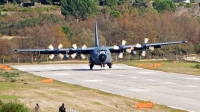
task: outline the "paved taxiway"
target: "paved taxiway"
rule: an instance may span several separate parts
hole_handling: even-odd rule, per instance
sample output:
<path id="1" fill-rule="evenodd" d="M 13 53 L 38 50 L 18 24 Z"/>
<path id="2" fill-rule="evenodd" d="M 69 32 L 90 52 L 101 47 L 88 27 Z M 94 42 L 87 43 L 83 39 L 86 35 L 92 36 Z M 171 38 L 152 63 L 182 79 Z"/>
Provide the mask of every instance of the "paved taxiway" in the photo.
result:
<path id="1" fill-rule="evenodd" d="M 11 66 L 14 68 L 40 76 L 50 78 L 64 82 L 69 83 L 81 85 L 86 87 L 93 88 L 112 93 L 130 97 L 133 97 L 145 100 L 149 100 L 153 102 L 158 103 L 175 108 L 183 109 L 189 111 L 200 112 L 200 77 L 196 76 L 180 74 L 170 73 L 144 69 L 135 67 L 131 67 L 126 65 L 120 64 L 115 64 L 112 69 L 108 69 L 108 67 L 104 68 L 100 68 L 99 66 L 94 66 L 94 70 L 89 70 L 89 66 L 85 64 L 49 64 L 45 65 L 23 65 Z"/>

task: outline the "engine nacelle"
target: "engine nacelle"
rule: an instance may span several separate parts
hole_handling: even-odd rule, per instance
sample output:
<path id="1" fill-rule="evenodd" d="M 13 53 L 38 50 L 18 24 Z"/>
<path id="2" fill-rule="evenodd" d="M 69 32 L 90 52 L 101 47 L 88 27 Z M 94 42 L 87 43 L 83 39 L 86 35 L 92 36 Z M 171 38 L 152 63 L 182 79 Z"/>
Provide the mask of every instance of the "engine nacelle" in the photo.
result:
<path id="1" fill-rule="evenodd" d="M 69 55 L 67 53 L 65 56 L 65 59 L 69 59 Z"/>
<path id="2" fill-rule="evenodd" d="M 136 55 L 138 53 L 136 51 L 132 51 L 131 53 L 132 55 Z"/>

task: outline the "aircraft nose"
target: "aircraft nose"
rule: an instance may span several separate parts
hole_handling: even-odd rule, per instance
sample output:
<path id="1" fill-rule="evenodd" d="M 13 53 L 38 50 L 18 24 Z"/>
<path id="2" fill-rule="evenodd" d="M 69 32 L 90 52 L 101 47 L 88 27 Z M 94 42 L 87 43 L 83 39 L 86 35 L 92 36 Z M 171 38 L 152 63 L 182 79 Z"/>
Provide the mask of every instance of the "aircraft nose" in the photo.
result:
<path id="1" fill-rule="evenodd" d="M 106 59 L 108 57 L 104 54 L 100 54 L 99 56 L 99 60 L 102 62 L 104 62 Z"/>

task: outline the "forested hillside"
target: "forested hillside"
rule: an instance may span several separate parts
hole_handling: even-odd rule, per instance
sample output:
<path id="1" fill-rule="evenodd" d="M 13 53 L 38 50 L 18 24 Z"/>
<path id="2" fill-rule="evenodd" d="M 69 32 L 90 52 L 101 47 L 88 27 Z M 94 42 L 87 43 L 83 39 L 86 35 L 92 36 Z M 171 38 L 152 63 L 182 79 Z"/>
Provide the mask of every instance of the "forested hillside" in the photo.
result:
<path id="1" fill-rule="evenodd" d="M 171 41 L 188 40 L 187 44 L 174 45 L 166 46 L 161 49 L 154 50 L 152 53 L 148 52 L 147 59 L 149 56 L 164 57 L 170 59 L 171 56 L 177 55 L 182 56 L 187 54 L 200 53 L 200 26 L 199 19 L 194 17 L 187 13 L 179 16 L 176 15 L 175 11 L 178 6 L 173 1 L 159 0 L 149 1 L 151 0 L 106 0 L 102 1 L 96 0 L 61 0 L 59 5 L 43 5 L 39 3 L 42 1 L 37 1 L 33 7 L 22 7 L 17 4 L 17 1 L 1 1 L 0 10 L 0 57 L 9 61 L 18 57 L 24 57 L 24 59 L 30 57 L 27 53 L 23 54 L 15 53 L 12 52 L 13 49 L 42 48 L 47 48 L 51 44 L 56 48 L 60 42 L 66 47 L 70 47 L 75 42 L 80 48 L 84 43 L 88 46 L 94 46 L 94 20 L 96 19 L 98 23 L 98 29 L 100 41 L 100 45 L 112 46 L 116 44 L 120 45 L 123 39 L 127 41 L 127 44 L 143 43 L 145 38 L 149 38 L 149 43 L 154 42 L 164 42 Z M 5 39 L 4 36 L 12 36 L 12 39 Z"/>

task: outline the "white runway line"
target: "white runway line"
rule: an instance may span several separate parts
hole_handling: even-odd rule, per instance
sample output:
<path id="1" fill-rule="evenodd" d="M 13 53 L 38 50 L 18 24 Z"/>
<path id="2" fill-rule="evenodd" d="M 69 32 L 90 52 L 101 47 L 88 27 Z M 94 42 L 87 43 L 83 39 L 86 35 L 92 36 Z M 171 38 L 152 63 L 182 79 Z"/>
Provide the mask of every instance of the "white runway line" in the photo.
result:
<path id="1" fill-rule="evenodd" d="M 155 81 L 157 80 L 150 79 L 146 79 L 149 81 Z"/>
<path id="2" fill-rule="evenodd" d="M 166 82 L 164 83 L 171 84 L 175 84 L 177 83 L 170 82 Z"/>
<path id="3" fill-rule="evenodd" d="M 151 89 L 129 89 L 130 91 L 135 92 L 141 92 L 152 91 Z"/>
<path id="4" fill-rule="evenodd" d="M 169 107 L 181 110 L 185 110 L 185 109 L 173 106 L 167 106 Z"/>
<path id="5" fill-rule="evenodd" d="M 89 82 L 102 82 L 104 80 L 84 80 L 82 81 Z"/>
<path id="6" fill-rule="evenodd" d="M 25 68 L 15 68 L 21 70 L 25 70 Z"/>
<path id="7" fill-rule="evenodd" d="M 154 73 L 152 72 L 139 72 L 137 73 L 145 74 Z"/>
<path id="8" fill-rule="evenodd" d="M 110 73 L 103 73 L 106 74 L 112 74 Z"/>
<path id="9" fill-rule="evenodd" d="M 185 78 L 183 79 L 194 80 L 200 80 L 200 78 Z"/>
<path id="10" fill-rule="evenodd" d="M 42 69 L 39 67 L 31 67 L 31 69 Z"/>
<path id="11" fill-rule="evenodd" d="M 126 75 L 116 75 L 120 77 L 121 77 Z"/>
<path id="12" fill-rule="evenodd" d="M 136 79 L 140 77 L 131 77 L 129 78 L 133 78 Z"/>
<path id="13" fill-rule="evenodd" d="M 49 70 L 54 69 L 55 69 L 55 67 L 43 67 L 46 69 L 51 69 Z"/>
<path id="14" fill-rule="evenodd" d="M 187 85 L 189 87 L 195 87 L 195 88 L 199 86 Z"/>
<path id="15" fill-rule="evenodd" d="M 66 75 L 67 76 L 72 74 L 66 73 L 57 73 L 53 75 Z"/>

